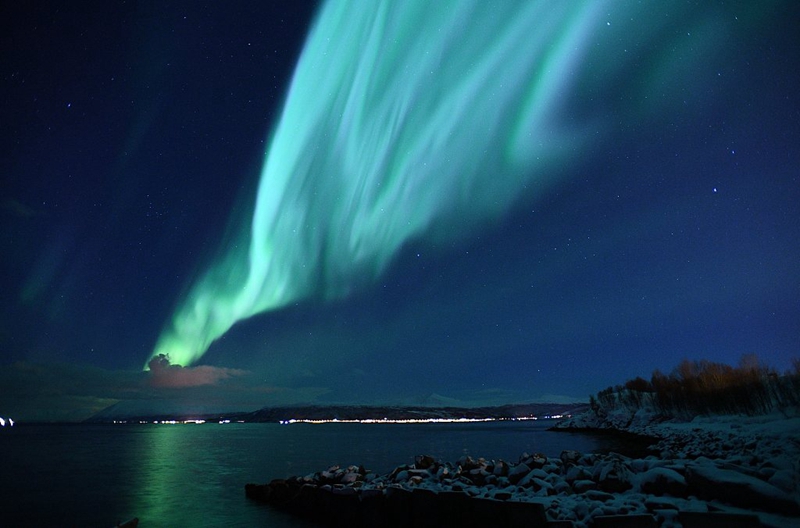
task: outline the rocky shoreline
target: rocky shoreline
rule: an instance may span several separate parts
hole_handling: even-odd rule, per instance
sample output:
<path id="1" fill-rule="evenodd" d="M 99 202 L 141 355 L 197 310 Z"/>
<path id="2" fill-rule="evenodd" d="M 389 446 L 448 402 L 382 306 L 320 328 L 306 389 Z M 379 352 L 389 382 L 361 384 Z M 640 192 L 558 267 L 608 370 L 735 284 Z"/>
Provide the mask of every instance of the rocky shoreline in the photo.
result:
<path id="1" fill-rule="evenodd" d="M 618 417 L 604 417 L 601 424 L 590 412 L 559 424 L 560 430 L 611 430 L 650 436 L 657 455 L 634 458 L 615 453 L 600 454 L 565 451 L 557 458 L 525 453 L 515 462 L 466 457 L 446 463 L 424 455 L 417 456 L 414 464 L 400 466 L 381 476 L 359 466 L 333 467 L 309 475 L 279 479 L 263 485 L 247 484 L 245 493 L 250 498 L 328 526 L 505 526 L 597 528 L 610 527 L 653 527 L 670 528 L 766 526 L 780 528 L 800 525 L 798 474 L 800 459 L 799 419 L 736 419 L 682 423 L 665 423 L 653 418 L 627 417 L 624 424 L 615 422 Z"/>

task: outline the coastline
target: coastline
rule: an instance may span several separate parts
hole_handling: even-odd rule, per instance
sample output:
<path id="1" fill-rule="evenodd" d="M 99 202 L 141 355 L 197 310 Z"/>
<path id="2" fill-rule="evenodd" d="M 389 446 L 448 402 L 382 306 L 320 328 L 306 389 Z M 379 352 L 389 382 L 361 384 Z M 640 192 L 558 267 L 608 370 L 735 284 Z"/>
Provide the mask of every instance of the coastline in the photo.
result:
<path id="1" fill-rule="evenodd" d="M 646 414 L 601 416 L 589 411 L 558 423 L 555 430 L 627 436 L 649 444 L 654 454 L 630 457 L 617 453 L 581 453 L 566 450 L 557 457 L 523 453 L 516 463 L 466 457 L 446 463 L 421 454 L 412 465 L 402 465 L 381 476 L 359 466 L 334 467 L 309 475 L 276 480 L 264 485 L 247 484 L 246 496 L 326 525 L 342 526 L 392 525 L 392 519 L 423 526 L 536 526 L 588 528 L 610 526 L 682 528 L 721 526 L 759 526 L 786 528 L 800 524 L 799 478 L 800 466 L 800 418 L 775 415 L 752 417 L 735 416 L 699 418 L 684 423 Z"/>
<path id="2" fill-rule="evenodd" d="M 605 450 L 595 452 L 598 454 L 607 454 L 611 452 L 618 453 L 633 459 L 646 457 L 659 454 L 655 446 L 661 439 L 660 437 L 646 434 L 611 428 L 575 427 L 566 428 L 558 425 L 564 420 L 546 430 L 553 432 L 585 434 L 598 437 L 612 437 L 618 444 L 622 444 L 622 448 L 615 450 Z"/>

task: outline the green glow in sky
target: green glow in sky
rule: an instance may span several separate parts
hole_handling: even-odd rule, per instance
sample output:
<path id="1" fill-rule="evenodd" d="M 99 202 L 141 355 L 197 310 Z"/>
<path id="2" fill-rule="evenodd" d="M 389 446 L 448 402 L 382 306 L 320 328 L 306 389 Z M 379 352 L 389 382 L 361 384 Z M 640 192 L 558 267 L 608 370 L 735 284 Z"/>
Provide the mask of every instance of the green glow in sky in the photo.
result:
<path id="1" fill-rule="evenodd" d="M 513 2 L 405 0 L 401 2 L 327 2 L 320 11 L 295 70 L 280 119 L 273 133 L 260 179 L 252 220 L 241 239 L 190 288 L 162 334 L 153 354 L 168 354 L 173 363 L 187 365 L 199 359 L 213 342 L 241 320 L 314 295 L 327 299 L 338 299 L 379 277 L 403 245 L 411 240 L 450 241 L 460 239 L 488 221 L 499 217 L 522 198 L 534 199 L 556 183 L 557 168 L 578 157 L 606 132 L 612 120 L 602 112 L 575 116 L 569 106 L 577 93 L 603 95 L 609 84 L 640 81 L 639 85 L 662 95 L 670 90 L 652 80 L 658 72 L 631 70 L 634 45 L 652 45 L 646 35 L 664 28 L 630 21 L 645 11 L 628 3 L 591 0 L 584 2 Z M 641 97 L 630 105 L 644 111 Z M 631 89 L 623 95 L 637 97 Z"/>

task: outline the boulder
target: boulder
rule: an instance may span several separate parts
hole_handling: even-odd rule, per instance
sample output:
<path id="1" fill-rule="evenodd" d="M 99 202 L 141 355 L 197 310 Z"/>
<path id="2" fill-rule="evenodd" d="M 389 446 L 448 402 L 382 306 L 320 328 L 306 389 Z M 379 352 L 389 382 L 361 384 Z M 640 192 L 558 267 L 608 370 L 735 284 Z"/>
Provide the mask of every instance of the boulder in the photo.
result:
<path id="1" fill-rule="evenodd" d="M 522 487 L 527 487 L 531 485 L 534 479 L 544 480 L 548 478 L 548 474 L 540 469 L 532 469 L 530 472 L 517 482 L 517 486 L 518 485 Z"/>
<path id="2" fill-rule="evenodd" d="M 548 495 L 552 494 L 553 486 L 545 480 L 537 478 L 532 479 L 532 488 L 536 491 L 544 490 L 544 493 Z"/>
<path id="3" fill-rule="evenodd" d="M 269 496 L 271 503 L 281 506 L 286 504 L 292 496 L 293 494 L 288 481 L 283 479 L 273 479 L 268 485 L 270 489 Z"/>
<path id="4" fill-rule="evenodd" d="M 568 469 L 564 478 L 568 482 L 573 482 L 577 480 L 588 480 L 592 478 L 592 474 L 585 468 L 580 466 L 573 466 Z"/>
<path id="5" fill-rule="evenodd" d="M 262 485 L 251 483 L 245 484 L 245 489 L 246 497 L 250 499 L 265 503 L 269 502 L 271 489 L 268 485 Z"/>
<path id="6" fill-rule="evenodd" d="M 465 471 L 473 469 L 478 466 L 472 457 L 464 455 L 458 459 L 457 464 L 460 467 Z"/>
<path id="7" fill-rule="evenodd" d="M 415 458 L 414 468 L 419 469 L 428 469 L 432 467 L 436 464 L 436 460 L 432 456 L 428 455 L 417 455 Z"/>
<path id="8" fill-rule="evenodd" d="M 631 471 L 627 468 L 623 460 L 616 458 L 608 459 L 605 463 L 596 466 L 595 471 L 596 480 L 598 483 L 598 488 L 604 491 L 612 493 L 618 493 L 626 491 L 632 487 L 631 479 L 632 475 Z"/>
<path id="9" fill-rule="evenodd" d="M 574 491 L 570 484 L 563 480 L 557 480 L 553 485 L 553 490 L 556 494 L 565 495 L 571 495 Z"/>
<path id="10" fill-rule="evenodd" d="M 768 478 L 768 483 L 788 493 L 794 492 L 796 485 L 796 479 L 797 477 L 795 473 L 786 469 L 778 469 Z"/>
<path id="11" fill-rule="evenodd" d="M 352 484 L 359 480 L 363 480 L 363 476 L 356 472 L 347 472 L 342 475 L 339 482 L 343 484 Z"/>
<path id="12" fill-rule="evenodd" d="M 406 470 L 402 470 L 393 475 L 393 480 L 398 483 L 402 483 L 407 481 L 409 479 L 410 475 L 408 471 Z"/>
<path id="13" fill-rule="evenodd" d="M 548 461 L 547 456 L 540 454 L 535 454 L 531 455 L 527 453 L 524 453 L 520 456 L 519 463 L 523 463 L 531 468 L 540 468 L 544 466 Z"/>
<path id="14" fill-rule="evenodd" d="M 468 472 L 466 476 L 476 485 L 483 485 L 490 474 L 484 467 L 476 467 Z"/>
<path id="15" fill-rule="evenodd" d="M 640 474 L 637 479 L 639 483 L 642 493 L 659 496 L 668 495 L 675 497 L 688 497 L 688 485 L 684 476 L 676 471 L 662 467 L 654 467 Z"/>
<path id="16" fill-rule="evenodd" d="M 502 501 L 507 501 L 514 495 L 510 491 L 504 490 L 497 490 L 490 494 L 491 498 Z"/>
<path id="17" fill-rule="evenodd" d="M 320 473 L 320 477 L 325 480 L 334 480 L 336 476 L 336 472 L 341 468 L 337 465 L 334 465 L 325 470 Z"/>
<path id="18" fill-rule="evenodd" d="M 731 470 L 720 468 L 712 464 L 702 463 L 687 468 L 686 477 L 690 493 L 709 500 L 719 500 L 740 507 L 791 515 L 800 515 L 800 507 L 796 501 L 784 491 L 760 479 Z"/>
<path id="19" fill-rule="evenodd" d="M 494 465 L 492 472 L 495 476 L 499 477 L 504 476 L 508 476 L 510 471 L 507 463 L 502 460 L 498 460 Z"/>
<path id="20" fill-rule="evenodd" d="M 346 486 L 339 484 L 334 485 L 331 491 L 332 494 L 338 496 L 353 496 L 357 495 L 357 490 L 350 486 Z"/>
<path id="21" fill-rule="evenodd" d="M 565 450 L 561 452 L 560 458 L 565 467 L 570 467 L 576 465 L 582 456 L 580 452 L 573 450 Z"/>
<path id="22" fill-rule="evenodd" d="M 586 480 L 577 480 L 572 483 L 572 488 L 575 493 L 583 493 L 589 490 L 597 489 L 597 483 L 592 480 Z"/>
<path id="23" fill-rule="evenodd" d="M 584 494 L 585 497 L 591 500 L 597 501 L 606 502 L 610 501 L 614 499 L 614 495 L 602 491 L 596 490 L 587 490 Z"/>

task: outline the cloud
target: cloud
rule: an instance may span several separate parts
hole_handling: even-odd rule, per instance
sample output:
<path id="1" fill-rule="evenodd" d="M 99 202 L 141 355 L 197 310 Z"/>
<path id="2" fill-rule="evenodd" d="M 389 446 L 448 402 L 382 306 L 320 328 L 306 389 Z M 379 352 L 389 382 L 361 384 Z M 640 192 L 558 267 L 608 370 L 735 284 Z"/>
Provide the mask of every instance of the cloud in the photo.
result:
<path id="1" fill-rule="evenodd" d="M 222 381 L 233 377 L 246 375 L 247 371 L 229 368 L 208 366 L 186 367 L 171 364 L 168 355 L 160 354 L 151 359 L 148 365 L 150 376 L 150 382 L 153 387 L 166 388 L 183 388 L 218 384 Z"/>
<path id="2" fill-rule="evenodd" d="M 120 416 L 135 416 L 208 414 L 251 411 L 270 405 L 306 404 L 315 402 L 330 391 L 324 387 L 284 387 L 265 384 L 262 377 L 245 370 L 207 366 L 185 368 L 170 364 L 167 358 L 157 358 L 150 371 L 134 370 L 109 370 L 89 365 L 73 364 L 39 364 L 24 362 L 0 365 L 0 416 L 9 416 L 20 423 L 36 421 L 43 422 L 73 422 L 85 420 L 113 406 L 113 413 Z"/>

